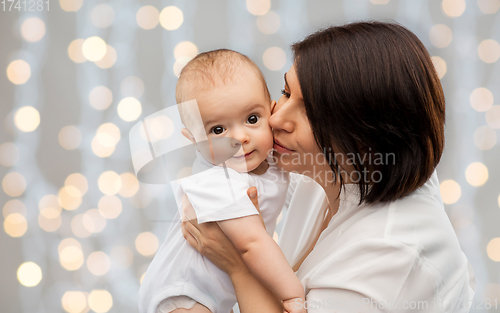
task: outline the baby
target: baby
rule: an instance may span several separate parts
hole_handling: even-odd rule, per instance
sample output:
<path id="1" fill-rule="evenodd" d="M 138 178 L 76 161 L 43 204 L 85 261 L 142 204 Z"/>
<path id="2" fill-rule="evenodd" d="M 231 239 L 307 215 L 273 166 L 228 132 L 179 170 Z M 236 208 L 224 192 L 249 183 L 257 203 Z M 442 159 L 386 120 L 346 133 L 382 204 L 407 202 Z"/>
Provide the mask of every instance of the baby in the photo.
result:
<path id="1" fill-rule="evenodd" d="M 272 130 L 268 122 L 273 104 L 262 73 L 249 58 L 235 51 L 221 49 L 200 54 L 188 63 L 181 72 L 176 88 L 176 97 L 182 122 L 186 126 L 181 133 L 195 145 L 197 157 L 193 167 L 193 175 L 177 181 L 178 185 L 174 192 L 178 205 L 185 193 L 192 205 L 199 223 L 215 221 L 240 253 L 249 270 L 258 279 L 282 301 L 286 311 L 297 313 L 307 312 L 302 306 L 305 296 L 303 287 L 272 237 L 278 216 L 284 204 L 289 176 L 272 164 L 270 154 L 273 144 Z M 183 238 L 179 223 L 172 223 L 165 240 L 147 270 L 139 292 L 140 313 L 168 313 L 180 308 L 196 312 L 229 313 L 236 302 L 235 292 L 229 276 L 200 254 Z M 252 186 L 258 187 L 261 218 L 245 192 Z"/>

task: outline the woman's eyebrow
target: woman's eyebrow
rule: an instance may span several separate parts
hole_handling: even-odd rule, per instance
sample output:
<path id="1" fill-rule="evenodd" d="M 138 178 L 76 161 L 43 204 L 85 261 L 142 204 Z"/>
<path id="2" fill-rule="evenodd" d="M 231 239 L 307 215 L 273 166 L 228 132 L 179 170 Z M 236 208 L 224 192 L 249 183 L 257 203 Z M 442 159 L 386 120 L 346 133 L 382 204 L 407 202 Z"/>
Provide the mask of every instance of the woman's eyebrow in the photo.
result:
<path id="1" fill-rule="evenodd" d="M 287 73 L 284 74 L 285 87 L 289 89 L 290 89 L 290 88 L 287 82 L 286 75 Z"/>

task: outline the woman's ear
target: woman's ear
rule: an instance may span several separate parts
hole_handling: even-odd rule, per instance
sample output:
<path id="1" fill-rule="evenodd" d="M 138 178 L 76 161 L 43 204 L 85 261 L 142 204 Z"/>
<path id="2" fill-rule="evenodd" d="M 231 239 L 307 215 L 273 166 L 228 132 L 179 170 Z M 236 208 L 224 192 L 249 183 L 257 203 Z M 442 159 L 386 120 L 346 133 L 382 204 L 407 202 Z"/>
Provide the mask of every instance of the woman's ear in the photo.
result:
<path id="1" fill-rule="evenodd" d="M 194 137 L 190 131 L 186 128 L 185 127 L 181 129 L 181 131 L 182 135 L 192 142 L 192 144 L 196 146 L 196 141 Z"/>
<path id="2" fill-rule="evenodd" d="M 274 113 L 274 109 L 276 105 L 276 101 L 274 100 L 272 100 L 271 103 L 271 114 L 273 114 Z"/>

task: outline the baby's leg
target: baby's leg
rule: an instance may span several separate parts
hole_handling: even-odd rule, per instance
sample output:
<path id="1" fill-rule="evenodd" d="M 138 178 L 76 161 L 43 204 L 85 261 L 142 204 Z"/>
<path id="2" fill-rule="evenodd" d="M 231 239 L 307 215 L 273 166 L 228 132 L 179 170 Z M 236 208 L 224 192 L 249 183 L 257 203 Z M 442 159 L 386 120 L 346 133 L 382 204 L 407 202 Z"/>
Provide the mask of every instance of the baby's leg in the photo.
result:
<path id="1" fill-rule="evenodd" d="M 212 313 L 208 308 L 203 305 L 199 303 L 196 303 L 193 307 L 189 309 L 179 308 L 172 311 L 172 313 Z"/>

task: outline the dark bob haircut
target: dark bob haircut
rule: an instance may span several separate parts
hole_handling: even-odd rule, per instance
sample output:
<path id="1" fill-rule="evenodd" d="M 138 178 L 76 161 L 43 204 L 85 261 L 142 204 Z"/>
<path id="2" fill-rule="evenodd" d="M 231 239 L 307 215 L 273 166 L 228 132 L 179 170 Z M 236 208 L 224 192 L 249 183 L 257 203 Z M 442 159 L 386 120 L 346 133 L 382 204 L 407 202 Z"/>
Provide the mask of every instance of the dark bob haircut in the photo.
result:
<path id="1" fill-rule="evenodd" d="M 364 177 L 359 178 L 360 202 L 373 203 L 394 201 L 411 193 L 424 184 L 431 176 L 441 157 L 444 145 L 445 101 L 441 84 L 427 50 L 415 34 L 398 24 L 378 22 L 361 22 L 327 28 L 317 32 L 292 46 L 296 69 L 308 118 L 317 144 L 324 152 L 328 160 L 334 155 L 330 165 L 334 173 L 338 175 L 341 165 L 335 157 L 340 154 L 357 156 L 349 164 L 356 173 L 379 171 L 372 183 Z M 366 155 L 383 157 L 383 163 L 366 164 Z M 389 162 L 385 162 L 388 155 L 393 155 Z M 343 185 L 343 179 L 341 175 L 339 184 Z"/>

